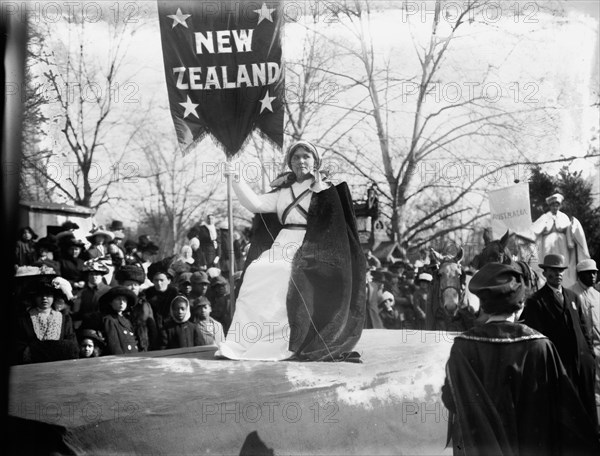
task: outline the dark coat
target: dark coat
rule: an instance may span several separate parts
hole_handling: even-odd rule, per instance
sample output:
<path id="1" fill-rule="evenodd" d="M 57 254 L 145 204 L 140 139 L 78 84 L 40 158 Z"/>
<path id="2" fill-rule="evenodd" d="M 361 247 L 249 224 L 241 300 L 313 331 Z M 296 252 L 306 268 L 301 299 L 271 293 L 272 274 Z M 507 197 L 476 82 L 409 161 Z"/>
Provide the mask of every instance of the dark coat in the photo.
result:
<path id="1" fill-rule="evenodd" d="M 60 337 L 58 341 L 40 341 L 35 333 L 31 317 L 28 312 L 24 312 L 17 319 L 14 335 L 15 335 L 15 350 L 13 363 L 18 364 L 28 362 L 36 363 L 78 358 L 79 349 L 73 328 L 72 321 L 69 315 L 62 314 L 62 320 Z"/>
<path id="2" fill-rule="evenodd" d="M 157 324 L 150 304 L 146 299 L 144 294 L 139 294 L 136 305 L 131 308 L 128 307 L 125 312 L 126 317 L 131 321 L 138 346 L 139 351 L 146 351 L 153 350 L 158 348 L 158 339 L 159 337 Z"/>
<path id="3" fill-rule="evenodd" d="M 190 347 L 203 345 L 203 339 L 198 325 L 189 321 L 182 323 L 178 323 L 171 319 L 170 319 L 165 322 L 164 327 L 161 332 L 161 349 L 168 349 Z"/>
<path id="4" fill-rule="evenodd" d="M 77 282 L 84 280 L 84 275 L 82 271 L 83 269 L 84 261 L 79 257 L 77 258 L 63 258 L 59 261 L 61 272 L 62 277 L 68 280 L 72 283 Z"/>
<path id="5" fill-rule="evenodd" d="M 383 284 L 376 282 L 367 283 L 366 294 L 366 300 L 367 306 L 366 310 L 365 327 L 367 329 L 383 329 L 384 325 L 380 317 L 378 305 L 379 295 L 380 290 L 383 290 Z"/>
<path id="6" fill-rule="evenodd" d="M 447 376 L 442 392 L 442 400 L 450 412 L 449 421 L 449 436 L 453 439 L 454 454 L 493 455 L 584 455 L 599 454 L 598 443 L 595 436 L 595 429 L 566 373 L 556 349 L 549 339 L 525 325 L 506 322 L 492 322 L 473 328 L 455 338 L 446 368 Z"/>
<path id="7" fill-rule="evenodd" d="M 74 320 L 82 320 L 90 318 L 91 315 L 99 312 L 99 300 L 102 295 L 111 289 L 111 287 L 101 282 L 97 287 L 93 289 L 87 283 L 74 300 L 72 311 Z M 101 328 L 93 328 L 97 330 Z"/>
<path id="8" fill-rule="evenodd" d="M 20 266 L 31 265 L 35 262 L 35 245 L 34 241 L 26 241 L 19 240 L 16 242 L 15 253 L 15 264 Z"/>
<path id="9" fill-rule="evenodd" d="M 585 325 L 585 321 L 577 297 L 572 291 L 562 288 L 564 303 L 560 303 L 549 286 L 545 285 L 527 300 L 521 318 L 522 322 L 545 335 L 553 342 L 557 349 L 567 373 L 578 391 L 582 401 L 593 419 L 597 421 L 594 391 L 595 365 L 591 341 Z"/>
<path id="10" fill-rule="evenodd" d="M 106 349 L 103 354 L 110 355 L 133 353 L 137 352 L 136 340 L 131 322 L 126 317 L 113 314 L 108 314 L 103 317 L 103 332 L 106 342 Z"/>
<path id="11" fill-rule="evenodd" d="M 289 350 L 295 352 L 299 359 L 319 361 L 345 360 L 358 341 L 362 332 L 366 311 L 366 260 L 359 241 L 350 193 L 346 184 L 342 183 L 312 195 L 309 208 L 306 233 L 303 243 L 294 257 L 290 282 L 295 285 L 289 287 L 287 298 L 287 311 L 291 330 Z M 265 250 L 270 248 L 281 228 L 276 214 L 257 214 L 254 224 L 255 229 L 246 261 L 246 267 Z"/>
<path id="12" fill-rule="evenodd" d="M 194 256 L 195 260 L 199 263 L 200 266 L 205 264 L 209 267 L 211 267 L 218 253 L 217 248 L 218 250 L 219 245 L 215 248 L 208 229 L 205 225 L 199 224 L 193 227 L 187 234 L 188 240 L 196 236 L 200 242 L 200 249 L 202 257 L 198 253 L 198 257 Z M 217 230 L 217 241 L 219 241 L 219 230 Z M 202 258 L 204 262 L 200 262 Z"/>
<path id="13" fill-rule="evenodd" d="M 145 295 L 147 300 L 151 305 L 154 316 L 159 328 L 163 327 L 163 323 L 170 317 L 170 305 L 172 301 L 178 294 L 177 289 L 170 284 L 164 292 L 157 291 L 156 288 L 152 287 L 145 290 Z"/>

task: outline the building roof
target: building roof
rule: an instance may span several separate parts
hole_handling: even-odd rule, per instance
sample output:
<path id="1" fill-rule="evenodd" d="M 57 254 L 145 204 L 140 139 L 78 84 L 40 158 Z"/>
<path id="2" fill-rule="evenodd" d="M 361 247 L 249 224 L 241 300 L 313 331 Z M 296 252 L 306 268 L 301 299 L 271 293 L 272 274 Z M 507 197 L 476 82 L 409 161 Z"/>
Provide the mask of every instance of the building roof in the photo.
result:
<path id="1" fill-rule="evenodd" d="M 87 207 L 56 203 L 29 201 L 21 201 L 19 205 L 32 211 L 59 212 L 72 215 L 76 214 L 82 216 L 87 216 L 95 214 L 95 210 Z"/>

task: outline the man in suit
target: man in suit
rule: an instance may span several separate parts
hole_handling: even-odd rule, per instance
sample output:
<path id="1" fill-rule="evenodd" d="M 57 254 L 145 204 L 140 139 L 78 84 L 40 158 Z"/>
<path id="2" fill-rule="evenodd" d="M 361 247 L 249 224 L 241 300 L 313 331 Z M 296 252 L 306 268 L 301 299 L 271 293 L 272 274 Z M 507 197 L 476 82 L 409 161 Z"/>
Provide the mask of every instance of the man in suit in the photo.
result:
<path id="1" fill-rule="evenodd" d="M 594 423 L 598 426 L 598 420 L 595 403 L 594 390 L 595 366 L 594 357 L 591 340 L 583 316 L 582 310 L 576 295 L 562 286 L 563 275 L 568 265 L 563 255 L 557 254 L 547 254 L 540 266 L 546 279 L 546 284 L 528 299 L 521 317 L 523 323 L 537 330 L 548 337 L 555 344 L 568 375 L 578 392 L 583 404 Z"/>

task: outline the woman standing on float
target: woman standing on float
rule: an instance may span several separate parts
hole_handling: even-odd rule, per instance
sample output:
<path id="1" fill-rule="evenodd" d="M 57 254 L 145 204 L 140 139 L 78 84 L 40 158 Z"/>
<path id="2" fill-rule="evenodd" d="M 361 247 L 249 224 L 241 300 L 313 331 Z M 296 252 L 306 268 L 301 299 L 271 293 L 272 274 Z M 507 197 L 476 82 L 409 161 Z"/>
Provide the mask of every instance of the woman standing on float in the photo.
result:
<path id="1" fill-rule="evenodd" d="M 291 358 L 323 361 L 356 360 L 357 355 L 351 352 L 360 336 L 365 316 L 365 260 L 358 238 L 350 193 L 345 182 L 335 186 L 324 181 L 319 171 L 321 160 L 316 147 L 307 141 L 298 141 L 289 148 L 285 161 L 292 171 L 281 175 L 271 185 L 274 191 L 261 195 L 256 195 L 245 182 L 234 179 L 234 190 L 242 205 L 256 215 L 251 245 L 231 327 L 216 356 L 241 360 L 282 360 Z"/>

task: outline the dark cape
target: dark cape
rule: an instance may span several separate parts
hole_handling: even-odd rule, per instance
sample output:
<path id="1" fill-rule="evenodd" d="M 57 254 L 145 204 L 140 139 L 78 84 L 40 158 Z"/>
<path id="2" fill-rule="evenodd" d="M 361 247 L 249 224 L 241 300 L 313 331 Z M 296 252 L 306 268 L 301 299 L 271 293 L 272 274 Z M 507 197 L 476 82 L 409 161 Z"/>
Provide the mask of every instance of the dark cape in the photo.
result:
<path id="1" fill-rule="evenodd" d="M 475 327 L 455 338 L 446 369 L 447 376 L 442 392 L 442 400 L 450 411 L 449 422 L 449 436 L 453 441 L 454 455 L 583 455 L 600 454 L 595 429 L 562 365 L 557 350 L 547 337 L 524 325 L 505 322 L 494 322 Z"/>
<path id="2" fill-rule="evenodd" d="M 299 360 L 325 361 L 350 360 L 348 356 L 358 341 L 363 329 L 366 310 L 366 261 L 358 237 L 351 196 L 347 184 L 343 183 L 313 194 L 308 211 L 306 235 L 293 260 L 292 270 L 287 297 L 287 309 L 290 332 L 289 350 L 295 352 Z M 257 214 L 254 219 L 251 243 L 245 264 L 245 268 L 263 252 L 270 248 L 282 227 L 276 214 Z"/>

